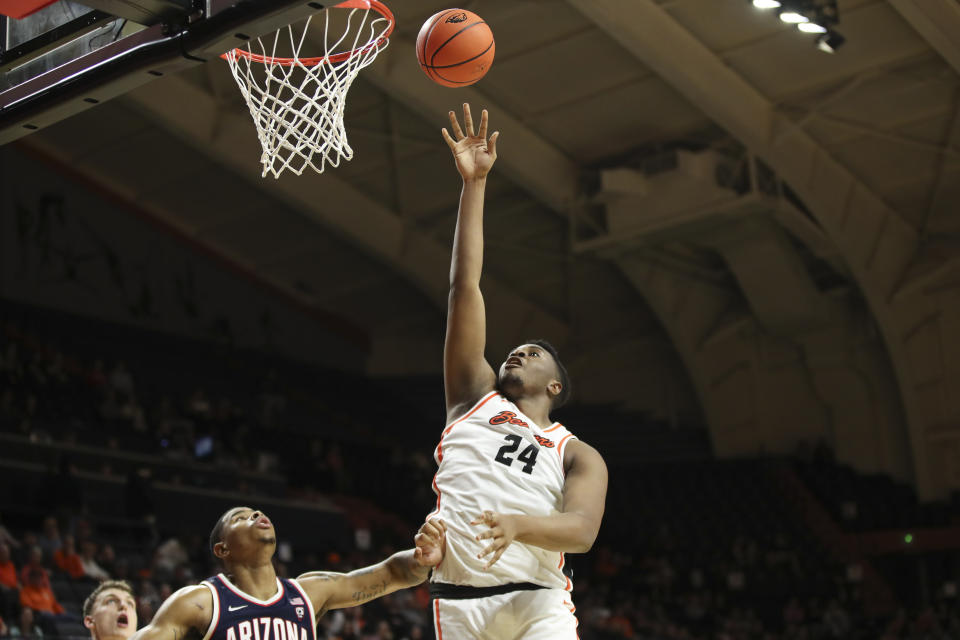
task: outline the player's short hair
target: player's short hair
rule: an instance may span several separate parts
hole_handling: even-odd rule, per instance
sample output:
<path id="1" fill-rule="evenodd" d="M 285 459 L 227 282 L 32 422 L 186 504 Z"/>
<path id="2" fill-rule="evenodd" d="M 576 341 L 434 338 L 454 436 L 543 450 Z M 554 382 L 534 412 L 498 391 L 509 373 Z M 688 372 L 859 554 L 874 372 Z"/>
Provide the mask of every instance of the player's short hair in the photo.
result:
<path id="1" fill-rule="evenodd" d="M 569 374 L 559 357 L 557 349 L 549 342 L 543 339 L 533 339 L 523 343 L 535 345 L 549 352 L 556 364 L 558 377 L 562 387 L 561 392 L 553 398 L 551 408 L 556 409 L 565 405 L 569 400 L 572 390 Z"/>
<path id="2" fill-rule="evenodd" d="M 215 545 L 223 540 L 223 533 L 226 522 L 226 515 L 238 507 L 232 507 L 228 509 L 219 517 L 210 533 L 209 544 L 210 551 L 213 555 Z"/>
<path id="3" fill-rule="evenodd" d="M 131 595 L 135 600 L 135 594 L 131 585 L 126 580 L 104 580 L 91 592 L 84 602 L 82 611 L 84 617 L 91 615 L 98 597 L 105 591 L 109 589 L 115 589 L 123 591 Z"/>

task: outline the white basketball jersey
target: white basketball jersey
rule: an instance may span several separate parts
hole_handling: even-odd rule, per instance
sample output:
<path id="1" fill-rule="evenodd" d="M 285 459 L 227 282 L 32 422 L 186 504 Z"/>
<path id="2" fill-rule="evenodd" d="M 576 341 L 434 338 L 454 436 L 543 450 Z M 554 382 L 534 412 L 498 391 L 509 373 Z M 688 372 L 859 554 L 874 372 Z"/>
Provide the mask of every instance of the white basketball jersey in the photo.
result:
<path id="1" fill-rule="evenodd" d="M 493 553 L 481 558 L 476 557 L 490 542 L 489 538 L 477 542 L 476 536 L 489 528 L 485 525 L 471 525 L 486 509 L 500 513 L 547 516 L 561 512 L 564 481 L 563 459 L 565 446 L 574 436 L 558 422 L 542 429 L 523 414 L 516 405 L 494 391 L 486 395 L 463 416 L 449 424 L 444 430 L 434 455 L 438 467 L 433 486 L 437 499 L 437 507 L 430 517 L 438 516 L 446 523 L 447 549 L 443 562 L 434 570 L 432 581 L 481 587 L 520 582 L 530 582 L 550 588 L 572 589 L 570 581 L 562 572 L 564 561 L 563 554 L 514 541 L 488 572 L 483 569 Z"/>

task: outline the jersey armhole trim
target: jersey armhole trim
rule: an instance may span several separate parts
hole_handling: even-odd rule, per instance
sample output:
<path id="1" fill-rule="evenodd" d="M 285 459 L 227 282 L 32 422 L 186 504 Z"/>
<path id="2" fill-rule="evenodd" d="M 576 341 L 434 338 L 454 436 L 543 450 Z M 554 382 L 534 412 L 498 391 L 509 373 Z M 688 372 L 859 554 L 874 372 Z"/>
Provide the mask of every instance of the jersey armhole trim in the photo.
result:
<path id="1" fill-rule="evenodd" d="M 296 579 L 288 579 L 292 586 L 300 593 L 306 604 L 310 616 L 312 633 L 312 640 L 317 640 L 316 630 L 319 622 L 315 614 L 314 606 L 311 598 L 309 598 L 305 591 Z"/>
<path id="2" fill-rule="evenodd" d="M 211 591 L 213 606 L 210 625 L 203 636 L 202 640 L 209 640 L 213 634 L 219 623 L 220 613 L 220 607 L 219 596 L 216 587 L 210 582 L 205 580 L 200 583 L 204 585 Z"/>
<path id="3" fill-rule="evenodd" d="M 569 440 L 572 439 L 578 439 L 574 434 L 568 432 L 561 440 L 557 447 L 557 452 L 560 459 L 561 469 L 565 477 L 566 470 L 564 467 L 564 459 L 565 449 Z"/>
<path id="4" fill-rule="evenodd" d="M 453 426 L 469 417 L 494 396 L 499 396 L 499 393 L 495 390 L 489 392 L 478 400 L 465 414 L 460 417 L 455 419 L 445 426 L 444 433 L 445 433 Z"/>

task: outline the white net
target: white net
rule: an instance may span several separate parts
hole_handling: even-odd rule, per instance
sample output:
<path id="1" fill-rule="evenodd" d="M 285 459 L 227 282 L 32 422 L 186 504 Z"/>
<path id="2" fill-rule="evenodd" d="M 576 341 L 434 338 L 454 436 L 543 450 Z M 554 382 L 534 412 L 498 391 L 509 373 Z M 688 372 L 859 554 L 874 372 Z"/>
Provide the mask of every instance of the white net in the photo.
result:
<path id="1" fill-rule="evenodd" d="M 239 86 L 255 124 L 262 147 L 261 163 L 263 178 L 270 172 L 276 179 L 285 169 L 299 175 L 309 167 L 320 173 L 329 165 L 337 167 L 342 159 L 351 160 L 354 153 L 348 142 L 344 121 L 347 93 L 358 72 L 372 62 L 381 49 L 386 48 L 394 20 L 387 9 L 382 12 L 368 6 L 381 3 L 352 0 L 337 7 L 331 7 L 308 19 L 301 25 L 284 27 L 272 35 L 251 41 L 245 49 L 236 49 L 224 55 Z M 322 21 L 323 56 L 302 59 L 300 53 L 305 43 L 313 44 L 317 32 Z M 278 59 L 278 53 L 290 55 Z"/>

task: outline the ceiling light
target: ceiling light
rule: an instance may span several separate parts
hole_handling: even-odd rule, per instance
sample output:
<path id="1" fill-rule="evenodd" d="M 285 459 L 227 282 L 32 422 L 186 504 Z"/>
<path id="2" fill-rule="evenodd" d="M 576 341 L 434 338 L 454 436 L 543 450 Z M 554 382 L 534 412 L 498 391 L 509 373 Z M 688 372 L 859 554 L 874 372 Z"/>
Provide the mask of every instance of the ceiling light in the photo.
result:
<path id="1" fill-rule="evenodd" d="M 829 31 L 817 38 L 817 48 L 822 51 L 829 53 L 835 53 L 838 48 L 843 45 L 845 41 L 845 37 L 834 31 Z"/>
<path id="2" fill-rule="evenodd" d="M 815 22 L 805 22 L 797 24 L 797 28 L 801 31 L 807 33 L 825 33 L 828 31 L 827 28 Z"/>
<path id="3" fill-rule="evenodd" d="M 752 0 L 753 6 L 759 9 L 767 9 L 778 8 L 781 6 L 781 2 L 778 0 Z"/>
<path id="4" fill-rule="evenodd" d="M 779 13 L 779 18 L 784 22 L 793 24 L 804 23 L 810 21 L 807 17 L 795 11 L 787 10 Z"/>

